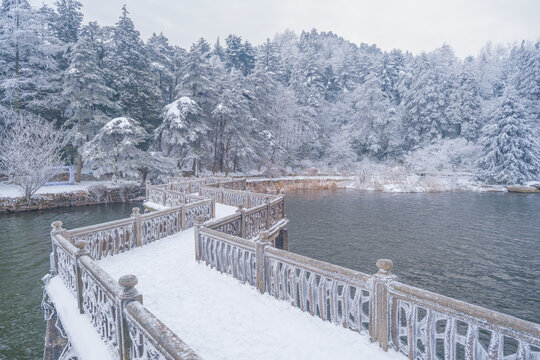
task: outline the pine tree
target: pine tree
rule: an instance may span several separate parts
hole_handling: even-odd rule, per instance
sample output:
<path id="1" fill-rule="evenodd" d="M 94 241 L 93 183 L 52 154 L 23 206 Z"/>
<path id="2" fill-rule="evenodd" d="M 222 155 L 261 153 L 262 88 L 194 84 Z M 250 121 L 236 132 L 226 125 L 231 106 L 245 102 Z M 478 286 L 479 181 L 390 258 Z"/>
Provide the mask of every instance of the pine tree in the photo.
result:
<path id="1" fill-rule="evenodd" d="M 120 178 L 134 178 L 139 175 L 141 166 L 141 160 L 146 158 L 145 152 L 140 149 L 139 145 L 145 141 L 148 135 L 144 128 L 134 119 L 125 117 L 121 117 L 110 120 L 103 126 L 92 140 L 83 145 L 82 152 L 86 159 L 98 167 L 94 173 L 97 177 L 101 177 L 105 175 L 111 175 L 114 182 Z"/>
<path id="2" fill-rule="evenodd" d="M 160 93 L 155 84 L 146 49 L 140 38 L 139 32 L 135 29 L 134 24 L 128 16 L 128 11 L 123 5 L 121 17 L 114 28 L 112 43 L 112 49 L 108 55 L 107 62 L 113 77 L 113 87 L 117 94 L 118 100 L 124 114 L 129 116 L 141 122 L 145 128 L 151 128 L 156 125 L 159 118 Z"/>
<path id="3" fill-rule="evenodd" d="M 173 101 L 175 93 L 175 74 L 178 70 L 175 65 L 175 52 L 173 47 L 168 43 L 168 39 L 161 33 L 157 35 L 154 33 L 148 41 L 147 45 L 149 56 L 151 70 L 155 75 L 156 85 L 159 89 L 161 94 L 161 99 L 163 103 L 168 103 Z"/>
<path id="4" fill-rule="evenodd" d="M 451 93 L 448 99 L 449 104 L 446 111 L 446 116 L 448 123 L 448 127 L 452 129 L 450 138 L 454 138 L 458 136 L 462 136 L 468 140 L 476 140 L 478 136 L 478 132 L 480 127 L 481 116 L 480 93 L 478 82 L 471 74 L 464 72 L 458 76 L 456 87 Z"/>
<path id="5" fill-rule="evenodd" d="M 75 43 L 77 40 L 83 17 L 83 15 L 81 11 L 82 5 L 78 0 L 56 0 L 57 14 L 51 24 L 52 25 L 57 37 L 64 43 Z"/>
<path id="6" fill-rule="evenodd" d="M 539 180 L 540 174 L 540 145 L 536 136 L 530 116 L 523 107 L 517 93 L 514 89 L 507 87 L 499 105 L 491 115 L 491 120 L 482 130 L 480 141 L 482 148 L 480 157 L 477 163 L 481 179 L 487 182 L 503 184 L 512 184 L 521 183 L 531 180 Z"/>
<path id="7" fill-rule="evenodd" d="M 39 11 L 32 8 L 27 0 L 3 0 L 0 15 L 0 100 L 5 106 L 12 107 L 17 110 L 24 109 L 43 116 L 47 119 L 57 118 L 60 105 L 61 79 L 58 72 L 58 64 L 56 58 L 62 49 L 58 40 L 47 27 L 43 14 Z"/>
<path id="8" fill-rule="evenodd" d="M 113 92 L 106 84 L 103 72 L 99 66 L 96 45 L 93 38 L 94 28 L 90 26 L 83 29 L 82 34 L 70 53 L 69 66 L 64 76 L 64 88 L 63 95 L 69 105 L 66 112 L 69 117 L 68 124 L 71 128 L 69 134 L 72 143 L 78 150 L 76 181 L 81 181 L 82 157 L 80 149 L 84 143 L 92 139 L 97 132 L 115 111 L 115 105 L 111 100 Z"/>
<path id="9" fill-rule="evenodd" d="M 209 156 L 210 150 L 209 139 L 207 135 L 208 128 L 205 122 L 202 111 L 198 105 L 191 99 L 187 97 L 181 97 L 163 108 L 162 117 L 163 121 L 159 127 L 155 130 L 154 141 L 154 146 L 166 156 L 175 158 L 177 163 L 181 166 L 191 161 L 193 164 L 193 169 L 196 170 L 200 167 L 201 160 L 207 160 Z"/>

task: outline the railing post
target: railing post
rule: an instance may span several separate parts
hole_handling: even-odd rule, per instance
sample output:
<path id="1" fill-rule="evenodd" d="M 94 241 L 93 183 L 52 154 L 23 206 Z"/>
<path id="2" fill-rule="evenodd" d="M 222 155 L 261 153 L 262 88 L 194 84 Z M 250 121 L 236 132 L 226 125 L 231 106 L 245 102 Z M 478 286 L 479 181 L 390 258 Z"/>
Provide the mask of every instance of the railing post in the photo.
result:
<path id="1" fill-rule="evenodd" d="M 146 182 L 146 186 L 145 193 L 146 201 L 149 201 L 149 187 L 151 183 L 150 184 L 150 180 L 147 180 Z"/>
<path id="2" fill-rule="evenodd" d="M 185 230 L 186 228 L 186 204 L 182 204 L 181 209 L 181 230 Z"/>
<path id="3" fill-rule="evenodd" d="M 394 263 L 388 259 L 378 259 L 376 263 L 379 270 L 373 277 L 373 290 L 371 299 L 370 320 L 370 336 L 372 342 L 379 342 L 380 347 L 386 352 L 388 349 L 388 342 L 390 331 L 390 318 L 388 288 L 389 284 L 396 278 L 391 272 Z"/>
<path id="4" fill-rule="evenodd" d="M 131 342 L 129 334 L 129 329 L 124 311 L 127 304 L 132 301 L 138 301 L 142 304 L 143 300 L 142 296 L 135 287 L 138 282 L 136 275 L 123 275 L 118 281 L 118 283 L 122 289 L 119 295 L 119 301 L 118 316 L 120 333 L 119 340 L 119 349 L 120 359 L 125 360 L 130 360 L 130 352 Z"/>
<path id="5" fill-rule="evenodd" d="M 62 234 L 65 238 L 66 232 L 66 230 L 62 228 L 62 221 L 56 221 L 51 224 L 52 229 L 50 233 L 51 237 L 51 241 L 52 251 L 50 255 L 50 268 L 51 274 L 56 275 L 57 273 L 58 266 L 57 265 L 58 261 L 56 247 L 54 244 L 54 236 L 58 234 Z"/>
<path id="6" fill-rule="evenodd" d="M 75 270 L 77 282 L 76 284 L 77 300 L 79 311 L 82 315 L 84 313 L 83 304 L 83 297 L 82 290 L 83 286 L 82 279 L 79 262 L 80 257 L 84 256 L 88 256 L 91 254 L 87 248 L 88 243 L 84 240 L 80 240 L 73 245 L 78 249 L 75 254 L 75 259 L 76 265 Z"/>
<path id="7" fill-rule="evenodd" d="M 288 240 L 288 230 L 286 227 L 281 230 L 281 234 L 280 234 L 282 242 L 282 249 L 288 251 L 289 251 Z"/>
<path id="8" fill-rule="evenodd" d="M 221 189 L 220 194 L 220 201 L 223 205 L 224 201 L 224 191 L 225 190 Z M 220 185 L 221 187 L 221 182 Z"/>
<path id="9" fill-rule="evenodd" d="M 240 230 L 241 238 L 245 238 L 245 233 L 246 229 L 245 222 L 245 210 L 240 205 L 238 210 L 236 210 L 236 213 L 240 213 L 240 220 L 241 218 L 240 225 Z"/>
<path id="10" fill-rule="evenodd" d="M 268 198 L 265 199 L 266 205 L 266 229 L 268 230 L 270 227 L 270 199 Z"/>
<path id="11" fill-rule="evenodd" d="M 162 192 L 162 205 L 165 206 L 166 206 L 167 194 L 167 192 L 163 190 L 161 190 Z"/>
<path id="12" fill-rule="evenodd" d="M 213 198 L 211 198 L 212 202 L 212 218 L 215 218 L 216 210 L 216 200 Z"/>
<path id="13" fill-rule="evenodd" d="M 196 261 L 200 261 L 200 251 L 199 246 L 200 242 L 199 235 L 199 230 L 204 220 L 202 216 L 197 216 L 196 218 L 196 222 L 194 227 L 195 239 L 195 257 Z"/>
<path id="14" fill-rule="evenodd" d="M 268 231 L 264 231 L 259 234 L 259 239 L 255 241 L 256 245 L 256 254 L 255 252 L 256 260 L 256 287 L 262 295 L 265 291 L 266 269 L 264 249 L 271 244 L 268 240 L 270 235 Z"/>
<path id="15" fill-rule="evenodd" d="M 192 191 L 192 183 L 190 180 L 189 185 L 189 192 L 191 195 Z"/>
<path id="16" fill-rule="evenodd" d="M 134 220 L 135 242 L 135 246 L 138 247 L 142 246 L 142 215 L 140 214 L 140 210 L 138 207 L 134 207 L 131 216 Z"/>

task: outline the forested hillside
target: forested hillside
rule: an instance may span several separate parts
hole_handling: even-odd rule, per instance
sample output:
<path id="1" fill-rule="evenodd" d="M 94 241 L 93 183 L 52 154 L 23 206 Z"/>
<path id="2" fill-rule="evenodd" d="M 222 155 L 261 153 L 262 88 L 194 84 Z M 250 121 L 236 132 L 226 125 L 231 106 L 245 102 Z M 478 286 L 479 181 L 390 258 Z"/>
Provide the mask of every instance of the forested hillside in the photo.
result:
<path id="1" fill-rule="evenodd" d="M 367 161 L 402 165 L 413 171 L 465 171 L 477 174 L 480 180 L 491 183 L 516 183 L 539 179 L 540 173 L 539 129 L 540 125 L 540 41 L 526 41 L 510 45 L 487 44 L 476 57 L 457 58 L 449 44 L 430 52 L 415 55 L 403 50 L 382 51 L 376 45 L 354 44 L 330 32 L 308 31 L 297 34 L 286 30 L 261 44 L 252 44 L 235 35 L 220 39 L 200 39 L 187 50 L 170 44 L 164 34 L 157 33 L 148 39 L 142 39 L 126 8 L 120 9 L 118 22 L 113 26 L 102 26 L 94 22 L 83 24 L 82 5 L 75 0 L 59 0 L 54 9 L 46 6 L 33 9 L 26 0 L 3 0 L 0 15 L 0 127 L 8 128 L 21 117 L 40 117 L 65 133 L 69 140 L 62 150 L 65 162 L 93 168 L 96 175 L 124 177 L 156 176 L 184 169 L 226 173 L 257 171 L 272 168 L 293 171 L 315 166 L 325 171 L 353 171 L 358 163 Z"/>

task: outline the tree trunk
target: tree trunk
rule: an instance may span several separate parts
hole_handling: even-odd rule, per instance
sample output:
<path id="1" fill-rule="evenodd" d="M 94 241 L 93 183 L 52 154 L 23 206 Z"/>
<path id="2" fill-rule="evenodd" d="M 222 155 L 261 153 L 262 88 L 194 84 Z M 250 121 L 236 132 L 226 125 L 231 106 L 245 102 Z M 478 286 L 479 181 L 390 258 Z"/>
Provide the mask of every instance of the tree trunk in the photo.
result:
<path id="1" fill-rule="evenodd" d="M 217 132 L 217 128 L 216 131 L 214 139 L 214 156 L 212 172 L 214 176 L 215 175 L 217 168 L 217 136 L 218 138 Z"/>
<path id="2" fill-rule="evenodd" d="M 227 177 L 229 173 L 228 157 L 229 155 L 229 145 L 230 141 L 231 140 L 227 139 L 225 147 L 224 157 L 225 169 L 225 176 Z"/>
<path id="3" fill-rule="evenodd" d="M 80 150 L 82 146 L 82 141 L 79 141 L 77 152 L 77 166 L 75 180 L 78 183 L 82 182 L 81 181 L 81 175 L 83 163 L 82 158 L 82 154 L 81 156 Z"/>
<path id="4" fill-rule="evenodd" d="M 237 172 L 238 162 L 238 158 L 235 154 L 233 165 L 233 173 L 236 173 Z"/>

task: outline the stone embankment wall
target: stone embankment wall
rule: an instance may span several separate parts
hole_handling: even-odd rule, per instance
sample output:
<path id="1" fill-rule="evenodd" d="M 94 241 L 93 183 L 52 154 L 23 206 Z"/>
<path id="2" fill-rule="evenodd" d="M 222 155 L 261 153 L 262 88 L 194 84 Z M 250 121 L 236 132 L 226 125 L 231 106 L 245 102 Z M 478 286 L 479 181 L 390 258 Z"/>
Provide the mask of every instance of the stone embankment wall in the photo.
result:
<path id="1" fill-rule="evenodd" d="M 247 180 L 247 189 L 254 192 L 271 193 L 278 193 L 282 191 L 288 191 L 305 190 L 309 189 L 314 190 L 341 189 L 346 188 L 354 179 L 351 177 L 344 177 L 330 176 L 326 177 L 322 176 L 315 176 L 313 177 L 303 177 L 267 178 L 268 179 L 252 178 Z"/>
<path id="2" fill-rule="evenodd" d="M 131 184 L 118 187 L 107 187 L 103 185 L 97 185 L 89 187 L 88 191 L 82 191 L 48 194 L 35 195 L 32 199 L 28 201 L 24 198 L 0 198 L 0 213 L 18 212 L 25 211 L 51 209 L 65 207 L 82 206 L 99 204 L 131 201 L 144 195 L 145 191 L 144 187 L 139 185 Z"/>

